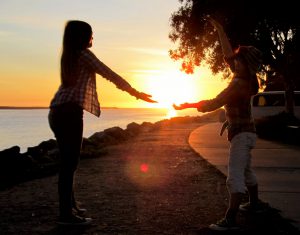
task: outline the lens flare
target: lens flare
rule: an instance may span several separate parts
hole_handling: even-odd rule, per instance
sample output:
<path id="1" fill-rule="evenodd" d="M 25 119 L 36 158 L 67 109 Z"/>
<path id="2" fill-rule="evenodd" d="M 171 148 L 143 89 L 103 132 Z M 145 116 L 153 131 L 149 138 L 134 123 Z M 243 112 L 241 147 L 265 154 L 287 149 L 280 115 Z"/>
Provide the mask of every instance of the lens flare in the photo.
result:
<path id="1" fill-rule="evenodd" d="M 143 163 L 143 164 L 140 165 L 140 171 L 144 173 L 147 173 L 149 169 L 149 168 L 148 164 Z"/>

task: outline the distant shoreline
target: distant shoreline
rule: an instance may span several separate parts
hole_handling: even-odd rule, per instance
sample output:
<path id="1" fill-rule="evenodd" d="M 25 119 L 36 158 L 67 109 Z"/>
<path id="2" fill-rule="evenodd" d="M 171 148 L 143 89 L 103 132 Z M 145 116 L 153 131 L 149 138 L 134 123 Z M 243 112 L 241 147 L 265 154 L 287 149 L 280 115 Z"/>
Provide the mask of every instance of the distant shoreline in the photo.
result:
<path id="1" fill-rule="evenodd" d="M 47 107 L 29 106 L 0 106 L 0 110 L 12 110 L 14 109 L 18 110 L 23 109 L 49 109 L 49 107 Z M 132 107 L 125 108 L 119 107 L 101 107 L 101 109 L 166 109 L 164 108 L 152 108 L 142 107 L 144 108 Z"/>
<path id="2" fill-rule="evenodd" d="M 49 109 L 49 107 L 34 107 L 36 106 L 30 107 L 19 107 L 15 106 L 17 107 L 13 106 L 0 106 L 0 110 L 19 110 L 26 109 L 24 110 L 33 109 Z M 118 109 L 120 108 L 114 107 L 101 107 L 101 109 Z"/>
<path id="3" fill-rule="evenodd" d="M 10 106 L 0 106 L 0 109 L 47 109 L 50 107 L 24 107 Z"/>

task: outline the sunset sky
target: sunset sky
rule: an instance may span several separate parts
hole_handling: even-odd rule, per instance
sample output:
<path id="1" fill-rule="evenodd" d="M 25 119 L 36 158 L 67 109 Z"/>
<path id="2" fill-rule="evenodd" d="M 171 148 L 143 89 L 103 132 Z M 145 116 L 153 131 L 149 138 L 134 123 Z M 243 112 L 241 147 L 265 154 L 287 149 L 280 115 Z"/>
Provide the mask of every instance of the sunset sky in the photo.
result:
<path id="1" fill-rule="evenodd" d="M 92 50 L 99 59 L 124 78 L 136 89 L 153 95 L 153 99 L 159 100 L 159 104 L 150 104 L 136 99 L 125 92 L 120 91 L 110 82 L 98 75 L 97 80 L 97 88 L 100 102 L 103 107 L 167 107 L 173 103 L 192 102 L 213 97 L 225 87 L 227 83 L 218 78 L 213 78 L 208 69 L 204 68 L 198 68 L 193 75 L 186 75 L 180 71 L 180 64 L 171 60 L 168 54 L 168 50 L 176 47 L 168 37 L 170 30 L 170 18 L 172 13 L 177 10 L 180 5 L 178 0 L 84 0 L 0 0 L 0 106 L 48 106 L 50 101 L 59 85 L 59 63 L 64 25 L 67 20 L 73 19 L 84 20 L 92 25 L 94 38 Z"/>

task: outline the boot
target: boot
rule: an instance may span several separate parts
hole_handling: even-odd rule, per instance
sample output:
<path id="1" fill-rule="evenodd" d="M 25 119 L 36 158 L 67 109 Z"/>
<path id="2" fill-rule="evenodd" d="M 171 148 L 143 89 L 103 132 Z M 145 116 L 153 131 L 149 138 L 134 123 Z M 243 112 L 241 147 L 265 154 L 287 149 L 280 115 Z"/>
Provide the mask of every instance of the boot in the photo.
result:
<path id="1" fill-rule="evenodd" d="M 229 205 L 225 215 L 225 218 L 230 221 L 234 223 L 236 222 L 236 218 L 239 208 L 240 205 L 243 197 L 243 194 L 241 193 L 231 193 L 230 196 Z"/>

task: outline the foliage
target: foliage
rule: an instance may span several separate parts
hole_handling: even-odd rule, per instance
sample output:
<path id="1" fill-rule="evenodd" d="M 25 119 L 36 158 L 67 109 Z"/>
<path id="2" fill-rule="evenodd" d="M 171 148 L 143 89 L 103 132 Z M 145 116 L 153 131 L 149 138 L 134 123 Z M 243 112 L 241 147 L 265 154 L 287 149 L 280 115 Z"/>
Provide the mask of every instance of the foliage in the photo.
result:
<path id="1" fill-rule="evenodd" d="M 223 61 L 223 57 L 219 41 L 215 30 L 205 18 L 208 14 L 218 20 L 224 27 L 233 47 L 236 48 L 240 45 L 254 45 L 264 53 L 264 65 L 260 74 L 260 77 L 264 83 L 269 83 L 273 81 L 283 79 L 286 85 L 292 86 L 294 82 L 300 88 L 299 69 L 296 68 L 300 60 L 299 36 L 300 24 L 300 20 L 296 1 L 288 0 L 282 1 L 260 0 L 228 0 L 224 1 L 216 0 L 179 0 L 182 5 L 171 17 L 171 30 L 168 36 L 178 47 L 169 51 L 171 59 L 182 61 L 182 69 L 187 73 L 193 73 L 194 69 L 204 63 L 209 65 L 213 73 L 226 72 L 226 67 Z M 292 80 L 298 78 L 296 81 Z"/>

